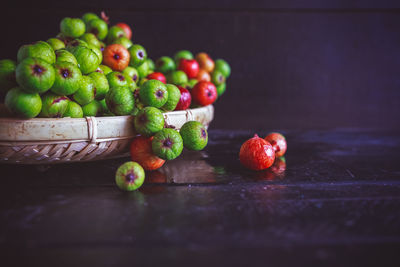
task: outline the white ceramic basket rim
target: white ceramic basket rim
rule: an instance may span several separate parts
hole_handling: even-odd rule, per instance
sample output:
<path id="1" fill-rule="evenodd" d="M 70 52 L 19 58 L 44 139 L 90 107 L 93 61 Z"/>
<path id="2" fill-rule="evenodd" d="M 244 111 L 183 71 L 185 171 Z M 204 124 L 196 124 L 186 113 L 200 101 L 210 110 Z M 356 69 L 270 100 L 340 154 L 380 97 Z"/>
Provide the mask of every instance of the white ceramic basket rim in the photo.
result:
<path id="1" fill-rule="evenodd" d="M 111 117 L 97 117 L 75 118 L 35 118 L 27 120 L 12 118 L 0 118 L 0 145 L 8 145 L 12 146 L 17 144 L 44 143 L 48 144 L 50 143 L 77 142 L 88 141 L 93 142 L 128 139 L 136 135 L 133 125 L 134 116 L 113 116 Z M 172 125 L 178 130 L 187 121 L 194 120 L 199 121 L 207 126 L 213 120 L 214 112 L 214 108 L 211 104 L 204 107 L 163 113 L 167 124 Z"/>

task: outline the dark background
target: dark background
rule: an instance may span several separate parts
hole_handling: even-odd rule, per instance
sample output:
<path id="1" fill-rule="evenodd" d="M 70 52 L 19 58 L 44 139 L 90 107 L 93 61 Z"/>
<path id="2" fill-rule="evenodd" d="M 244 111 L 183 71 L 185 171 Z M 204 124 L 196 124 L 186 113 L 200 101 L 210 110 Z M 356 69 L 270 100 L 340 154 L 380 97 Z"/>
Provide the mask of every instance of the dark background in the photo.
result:
<path id="1" fill-rule="evenodd" d="M 133 28 L 133 42 L 143 44 L 152 60 L 164 55 L 173 55 L 176 50 L 187 49 L 194 53 L 206 51 L 213 57 L 226 59 L 232 65 L 232 75 L 228 82 L 227 94 L 216 104 L 216 117 L 212 128 L 240 129 L 277 128 L 321 128 L 352 127 L 388 129 L 399 129 L 400 99 L 400 9 L 397 1 L 228 1 L 178 1 L 125 1 L 85 1 L 71 0 L 67 1 L 35 1 L 31 3 L 15 2 L 3 7 L 0 18 L 2 40 L 0 58 L 15 58 L 19 45 L 55 36 L 59 31 L 59 22 L 64 16 L 79 17 L 86 11 L 99 12 L 104 9 L 111 18 L 111 24 L 127 22 Z"/>

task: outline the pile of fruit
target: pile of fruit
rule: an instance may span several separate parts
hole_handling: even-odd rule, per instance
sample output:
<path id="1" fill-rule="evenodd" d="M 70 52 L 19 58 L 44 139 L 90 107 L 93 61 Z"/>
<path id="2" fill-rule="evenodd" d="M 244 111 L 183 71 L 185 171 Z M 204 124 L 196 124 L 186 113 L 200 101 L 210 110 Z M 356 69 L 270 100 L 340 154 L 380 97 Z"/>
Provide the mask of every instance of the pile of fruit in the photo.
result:
<path id="1" fill-rule="evenodd" d="M 131 156 L 133 161 L 123 164 L 118 170 L 116 176 L 117 185 L 124 190 L 134 190 L 141 186 L 144 180 L 145 170 L 153 170 L 162 166 L 166 160 L 172 160 L 180 155 L 184 147 L 193 150 L 201 150 L 207 145 L 208 135 L 205 126 L 195 121 L 186 122 L 178 133 L 173 126 L 165 125 L 163 111 L 184 110 L 189 108 L 210 105 L 226 91 L 226 80 L 230 74 L 230 65 L 222 59 L 213 60 L 206 52 L 199 53 L 194 57 L 190 51 L 184 50 L 178 51 L 173 58 L 164 56 L 153 62 L 142 45 L 132 42 L 132 29 L 126 24 L 121 22 L 109 28 L 109 18 L 102 12 L 100 17 L 93 13 L 86 13 L 80 18 L 64 18 L 60 24 L 60 33 L 54 38 L 22 46 L 18 52 L 16 62 L 8 59 L 0 60 L 0 96 L 4 97 L 9 116 L 24 118 L 32 118 L 36 117 L 55 118 L 63 117 L 80 118 L 87 116 L 135 115 L 134 126 L 139 136 L 134 139 L 131 146 Z"/>

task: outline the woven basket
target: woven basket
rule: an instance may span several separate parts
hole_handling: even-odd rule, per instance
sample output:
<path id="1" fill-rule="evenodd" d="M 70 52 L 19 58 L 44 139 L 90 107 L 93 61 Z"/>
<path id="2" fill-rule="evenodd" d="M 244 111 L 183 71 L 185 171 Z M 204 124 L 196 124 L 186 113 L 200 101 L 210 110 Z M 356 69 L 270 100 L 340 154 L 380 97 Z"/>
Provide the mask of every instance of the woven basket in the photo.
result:
<path id="1" fill-rule="evenodd" d="M 129 146 L 130 142 L 137 134 L 133 128 L 133 116 L 115 116 L 111 117 L 62 118 L 55 119 L 39 118 L 24 120 L 12 118 L 0 118 L 0 162 L 5 163 L 34 164 L 50 164 L 83 161 L 90 161 L 121 157 L 129 155 Z M 165 123 L 178 129 L 187 121 L 195 120 L 203 123 L 207 128 L 213 118 L 215 108 L 211 105 L 205 107 L 164 113 Z"/>

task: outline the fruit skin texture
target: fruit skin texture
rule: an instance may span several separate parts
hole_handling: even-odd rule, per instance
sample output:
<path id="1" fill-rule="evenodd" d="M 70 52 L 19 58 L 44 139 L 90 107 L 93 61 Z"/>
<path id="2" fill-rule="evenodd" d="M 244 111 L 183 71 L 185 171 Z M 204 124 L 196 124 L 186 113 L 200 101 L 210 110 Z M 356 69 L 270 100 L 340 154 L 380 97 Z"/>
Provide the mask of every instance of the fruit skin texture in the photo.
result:
<path id="1" fill-rule="evenodd" d="M 20 117 L 25 118 L 33 118 L 37 116 L 40 112 L 42 107 L 42 102 L 40 97 L 38 93 L 27 93 L 22 90 L 18 87 L 15 87 L 8 91 L 5 98 L 5 104 L 8 110 L 12 113 Z"/>
<path id="2" fill-rule="evenodd" d="M 163 129 L 164 125 L 164 118 L 162 113 L 159 109 L 152 107 L 146 107 L 141 110 L 138 113 L 135 117 L 134 122 L 135 130 L 140 134 L 144 136 L 150 137 L 151 136 Z"/>
<path id="3" fill-rule="evenodd" d="M 152 142 L 152 151 L 159 157 L 165 160 L 172 160 L 179 156 L 183 149 L 183 141 L 181 136 L 176 130 L 169 128 L 165 128 L 160 131 L 154 135 Z"/>
<path id="4" fill-rule="evenodd" d="M 225 83 L 226 79 L 222 73 L 221 71 L 217 70 L 216 70 L 211 73 L 211 81 L 215 84 L 213 85 L 218 86 L 224 83 Z"/>
<path id="5" fill-rule="evenodd" d="M 119 44 L 123 46 L 127 49 L 129 49 L 133 44 L 131 40 L 126 37 L 121 37 L 113 41 L 113 44 Z"/>
<path id="6" fill-rule="evenodd" d="M 201 150 L 207 145 L 208 141 L 208 134 L 206 129 L 204 125 L 197 121 L 188 121 L 181 127 L 180 131 L 181 137 L 182 135 L 183 143 L 184 147 L 190 150 L 194 150 L 197 151 Z"/>
<path id="7" fill-rule="evenodd" d="M 68 37 L 77 38 L 84 34 L 86 29 L 85 23 L 82 20 L 78 18 L 69 18 L 67 17 L 62 20 L 60 24 L 60 30 L 62 34 Z"/>
<path id="8" fill-rule="evenodd" d="M 188 78 L 186 74 L 186 73 L 181 70 L 176 70 L 178 71 L 173 71 L 168 74 L 167 77 L 167 82 L 173 84 L 177 85 L 181 85 L 188 82 Z"/>
<path id="9" fill-rule="evenodd" d="M 108 66 L 112 69 L 116 71 L 123 71 L 128 65 L 130 61 L 130 54 L 126 48 L 123 45 L 119 44 L 112 44 L 108 46 L 107 46 L 103 52 L 103 55 L 104 59 L 103 63 Z"/>
<path id="10" fill-rule="evenodd" d="M 16 65 L 15 61 L 7 59 L 2 59 L 4 60 L 0 60 L 0 92 L 5 92 L 12 88 L 17 86 L 15 74 L 16 69 Z"/>
<path id="11" fill-rule="evenodd" d="M 162 107 L 167 101 L 168 99 L 168 93 L 167 88 L 164 83 L 163 83 L 158 80 L 148 80 L 140 87 L 139 94 L 140 99 L 142 103 L 148 106 L 150 106 L 158 108 Z"/>
<path id="12" fill-rule="evenodd" d="M 147 57 L 147 53 L 143 46 L 142 46 L 138 44 L 135 44 L 131 46 L 128 51 L 129 51 L 131 57 L 130 60 L 130 66 L 134 67 L 138 67 L 144 63 L 146 61 Z"/>
<path id="13" fill-rule="evenodd" d="M 83 74 L 88 74 L 96 70 L 100 63 L 100 59 L 99 58 L 93 50 L 89 48 L 81 46 L 77 46 L 72 52 L 76 59 L 78 63 L 78 65 L 80 69 Z"/>
<path id="14" fill-rule="evenodd" d="M 112 72 L 112 69 L 105 65 L 99 65 L 99 66 L 96 70 L 96 72 L 99 72 L 105 74 L 103 75 L 107 75 Z"/>
<path id="15" fill-rule="evenodd" d="M 146 78 L 146 76 L 152 71 L 149 68 L 148 63 L 146 60 L 144 63 L 137 67 L 136 68 L 138 72 L 140 80 L 141 79 Z"/>
<path id="16" fill-rule="evenodd" d="M 66 110 L 63 115 L 63 117 L 80 118 L 84 117 L 83 116 L 83 111 L 81 106 L 75 102 L 73 101 L 68 101 L 68 105 Z"/>
<path id="17" fill-rule="evenodd" d="M 155 64 L 155 69 L 157 72 L 161 72 L 165 74 L 176 69 L 176 66 L 174 61 L 172 58 L 165 56 L 162 57 L 158 59 L 157 60 Z"/>
<path id="18" fill-rule="evenodd" d="M 254 170 L 261 170 L 269 168 L 273 163 L 275 159 L 275 153 L 272 145 L 263 139 L 259 137 L 256 133 L 253 138 L 249 139 L 243 143 L 240 149 L 239 156 L 240 161 L 242 165 L 249 169 Z"/>
<path id="19" fill-rule="evenodd" d="M 202 106 L 205 106 L 211 104 L 216 100 L 217 96 L 217 90 L 214 84 L 210 82 L 201 81 L 195 85 L 191 91 L 192 96 L 193 98 L 193 102 Z"/>
<path id="20" fill-rule="evenodd" d="M 131 91 L 128 87 L 112 87 L 108 92 L 105 97 L 107 106 L 112 113 L 116 115 L 129 115 L 133 110 L 135 106 L 135 102 L 134 97 Z"/>
<path id="21" fill-rule="evenodd" d="M 139 80 L 139 76 L 138 71 L 134 68 L 129 66 L 125 68 L 122 73 L 125 75 L 126 75 L 132 78 L 132 79 L 136 84 Z"/>
<path id="22" fill-rule="evenodd" d="M 230 66 L 229 65 L 225 60 L 221 59 L 217 59 L 215 62 L 215 67 L 214 69 L 219 71 L 223 74 L 225 78 L 228 78 L 230 76 L 231 70 Z"/>
<path id="23" fill-rule="evenodd" d="M 161 167 L 166 161 L 158 157 L 153 153 L 152 148 L 152 137 L 148 138 L 143 136 L 136 136 L 132 141 L 130 145 L 130 153 L 132 161 L 139 163 L 143 168 L 143 169 L 148 171 L 155 170 Z"/>
<path id="24" fill-rule="evenodd" d="M 200 81 L 207 81 L 207 82 L 211 81 L 211 77 L 209 73 L 205 70 L 204 69 L 200 69 L 196 77 L 197 80 Z"/>
<path id="25" fill-rule="evenodd" d="M 141 187 L 145 179 L 145 173 L 143 168 L 136 162 L 130 161 L 123 164 L 118 168 L 116 172 L 115 179 L 117 185 L 121 190 L 128 191 L 133 191 Z"/>
<path id="26" fill-rule="evenodd" d="M 155 67 L 154 61 L 150 58 L 147 58 L 146 61 L 148 65 L 148 67 L 150 71 L 154 71 Z"/>
<path id="27" fill-rule="evenodd" d="M 197 76 L 199 71 L 199 65 L 196 60 L 192 59 L 192 60 L 185 59 L 181 59 L 179 63 L 179 65 L 178 69 L 184 71 L 189 79 L 198 77 Z"/>
<path id="28" fill-rule="evenodd" d="M 29 57 L 38 58 L 39 58 L 51 64 L 55 63 L 56 57 L 55 53 L 52 47 L 47 43 L 43 41 L 38 41 L 38 42 L 28 45 L 24 45 L 19 48 L 17 56 L 17 61 L 18 63 Z"/>
<path id="29" fill-rule="evenodd" d="M 97 116 L 101 114 L 102 108 L 100 103 L 98 102 L 100 101 L 93 100 L 93 101 L 83 106 L 82 107 L 83 115 L 84 117 L 91 116 Z"/>
<path id="30" fill-rule="evenodd" d="M 50 90 L 55 93 L 59 95 L 69 95 L 75 93 L 79 89 L 82 76 L 81 72 L 77 66 L 71 63 L 67 62 L 60 62 L 55 65 L 55 80 L 53 85 Z"/>
<path id="31" fill-rule="evenodd" d="M 108 26 L 106 22 L 101 19 L 97 18 L 99 19 L 94 19 L 90 20 L 87 24 L 87 32 L 89 33 L 93 33 L 99 40 L 103 40 L 107 37 L 108 33 Z"/>
<path id="32" fill-rule="evenodd" d="M 180 91 L 181 95 L 178 103 L 176 106 L 175 110 L 185 110 L 189 108 L 192 100 L 190 92 L 186 89 L 180 86 L 177 86 Z"/>
<path id="33" fill-rule="evenodd" d="M 101 100 L 105 98 L 105 96 L 109 90 L 109 85 L 108 81 L 106 77 L 103 73 L 97 72 L 93 72 L 88 75 L 92 80 L 94 84 L 94 91 L 95 99 L 97 100 Z"/>
<path id="34" fill-rule="evenodd" d="M 164 83 L 165 85 L 166 83 L 166 79 L 164 75 L 162 73 L 158 72 L 154 72 L 150 74 L 145 77 L 149 80 L 156 79 L 154 80 L 158 80 Z"/>
<path id="35" fill-rule="evenodd" d="M 20 63 L 18 65 L 16 69 L 16 80 L 23 90 L 27 92 L 34 93 L 41 93 L 45 92 L 50 89 L 53 85 L 55 80 L 55 71 L 52 65 L 41 59 L 37 58 L 26 58 Z"/>
<path id="36" fill-rule="evenodd" d="M 186 50 L 181 50 L 177 52 L 176 52 L 174 56 L 174 60 L 176 65 L 179 65 L 180 60 L 183 59 L 189 59 L 189 60 L 193 59 L 193 55 L 190 51 Z"/>
<path id="37" fill-rule="evenodd" d="M 70 100 L 66 97 L 57 95 L 51 92 L 47 92 L 46 94 L 42 95 L 42 109 L 39 115 L 40 117 L 53 118 L 58 118 L 63 117 L 64 114 L 68 106 L 68 101 Z"/>
<path id="38" fill-rule="evenodd" d="M 130 27 L 125 23 L 119 22 L 121 23 L 118 23 L 115 25 L 123 29 L 126 35 L 126 38 L 131 39 L 132 37 L 132 31 Z"/>
<path id="39" fill-rule="evenodd" d="M 128 83 L 127 78 L 123 73 L 114 71 L 106 75 L 107 81 L 108 79 L 109 87 L 111 88 L 115 87 L 128 86 Z"/>
<path id="40" fill-rule="evenodd" d="M 113 26 L 109 28 L 107 36 L 107 43 L 109 44 L 113 43 L 116 39 L 123 37 L 126 37 L 126 35 L 125 31 L 121 28 L 117 26 Z"/>
<path id="41" fill-rule="evenodd" d="M 78 90 L 73 94 L 73 99 L 82 106 L 87 104 L 94 100 L 95 96 L 94 87 L 94 82 L 91 77 L 83 75 L 81 79 L 80 85 Z"/>
<path id="42" fill-rule="evenodd" d="M 85 13 L 82 17 L 83 22 L 84 20 L 85 25 L 88 25 L 89 22 L 94 19 L 99 19 L 99 18 L 95 13 L 87 12 L 89 13 Z"/>
<path id="43" fill-rule="evenodd" d="M 226 83 L 223 83 L 216 87 L 217 89 L 217 93 L 219 98 L 226 90 Z"/>
<path id="44" fill-rule="evenodd" d="M 286 153 L 287 147 L 287 143 L 285 138 L 282 134 L 274 132 L 269 134 L 264 138 L 264 139 L 270 143 L 274 149 L 276 157 L 281 157 Z"/>
<path id="45" fill-rule="evenodd" d="M 56 63 L 61 62 L 69 62 L 77 66 L 78 64 L 78 63 L 74 55 L 70 52 L 65 49 L 60 49 L 55 52 L 56 54 Z"/>
<path id="46" fill-rule="evenodd" d="M 79 39 L 84 41 L 89 45 L 96 46 L 94 47 L 100 48 L 101 44 L 99 40 L 97 38 L 93 33 L 84 33 Z"/>
<path id="47" fill-rule="evenodd" d="M 209 56 L 207 53 L 201 52 L 196 55 L 196 58 L 195 58 L 199 65 L 201 69 L 202 69 L 209 73 L 213 71 L 215 66 L 214 62 Z"/>
<path id="48" fill-rule="evenodd" d="M 179 88 L 172 84 L 166 84 L 167 89 L 168 93 L 168 99 L 167 101 L 162 108 L 165 110 L 170 111 L 174 110 L 176 107 L 180 99 L 181 95 Z"/>
<path id="49" fill-rule="evenodd" d="M 64 42 L 57 38 L 51 38 L 47 40 L 47 43 L 52 47 L 54 51 L 65 48 L 65 46 Z"/>

